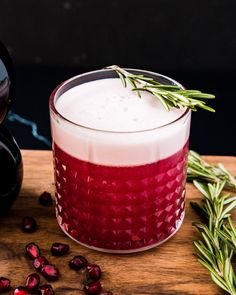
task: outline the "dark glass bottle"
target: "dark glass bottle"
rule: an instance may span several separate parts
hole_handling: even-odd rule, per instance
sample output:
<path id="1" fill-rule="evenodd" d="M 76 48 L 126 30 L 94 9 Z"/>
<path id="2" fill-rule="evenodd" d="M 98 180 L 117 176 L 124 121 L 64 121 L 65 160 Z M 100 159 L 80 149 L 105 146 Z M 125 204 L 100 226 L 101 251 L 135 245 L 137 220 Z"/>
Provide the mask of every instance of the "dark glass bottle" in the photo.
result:
<path id="1" fill-rule="evenodd" d="M 20 150 L 16 142 L 13 137 L 2 125 L 3 120 L 4 120 L 9 109 L 11 105 L 12 98 L 14 97 L 15 89 L 15 79 L 13 66 L 9 54 L 4 46 L 0 41 L 0 215 L 6 213 L 12 205 L 17 197 L 21 187 L 23 175 L 23 168 L 21 155 Z"/>

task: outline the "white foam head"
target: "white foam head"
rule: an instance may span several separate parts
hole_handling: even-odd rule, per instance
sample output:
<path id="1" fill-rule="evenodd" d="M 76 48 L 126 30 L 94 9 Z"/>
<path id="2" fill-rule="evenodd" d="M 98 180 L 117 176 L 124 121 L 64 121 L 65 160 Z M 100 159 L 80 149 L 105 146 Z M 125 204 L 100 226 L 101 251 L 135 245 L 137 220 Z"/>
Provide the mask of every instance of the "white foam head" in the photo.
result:
<path id="1" fill-rule="evenodd" d="M 68 120 L 63 120 L 51 111 L 51 122 L 53 139 L 58 146 L 68 153 L 80 159 L 98 164 L 117 166 L 124 166 L 137 165 L 151 163 L 169 156 L 181 149 L 187 141 L 189 134 L 190 116 L 190 112 L 186 115 L 186 109 L 173 109 L 168 112 L 164 109 L 160 102 L 151 94 L 146 92 L 141 92 L 141 99 L 130 87 L 124 88 L 119 78 L 108 78 L 89 82 L 73 87 L 62 94 L 55 102 L 55 108 L 60 115 Z"/>
<path id="2" fill-rule="evenodd" d="M 141 131 L 156 128 L 167 124 L 174 121 L 184 113 L 185 109 L 175 109 L 169 112 L 166 112 L 159 101 L 151 94 L 147 92 L 142 92 L 140 99 L 137 92 L 132 91 L 131 85 L 125 88 L 121 83 L 121 80 L 117 78 L 110 78 L 88 82 L 75 87 L 62 94 L 56 103 L 56 108 L 62 116 L 75 123 L 83 126 L 106 131 L 126 132 L 133 131 Z"/>

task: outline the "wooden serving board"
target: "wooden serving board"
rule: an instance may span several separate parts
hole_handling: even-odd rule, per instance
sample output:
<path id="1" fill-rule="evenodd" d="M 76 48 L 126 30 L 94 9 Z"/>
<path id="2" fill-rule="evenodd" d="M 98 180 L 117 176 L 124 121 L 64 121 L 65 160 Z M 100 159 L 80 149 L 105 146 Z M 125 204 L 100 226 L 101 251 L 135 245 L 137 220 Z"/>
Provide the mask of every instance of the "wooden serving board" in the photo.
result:
<path id="1" fill-rule="evenodd" d="M 99 264 L 103 271 L 102 283 L 105 290 L 110 290 L 116 295 L 148 295 L 201 294 L 223 294 L 220 289 L 213 284 L 206 270 L 197 262 L 194 252 L 193 240 L 197 239 L 198 235 L 191 222 L 200 220 L 189 204 L 190 200 L 200 200 L 200 194 L 191 184 L 187 184 L 186 216 L 183 225 L 177 234 L 164 244 L 152 250 L 136 254 L 121 255 L 100 253 L 83 247 L 68 238 L 61 230 L 56 222 L 54 206 L 47 208 L 38 204 L 38 197 L 44 191 L 54 192 L 53 168 L 52 163 L 52 153 L 48 151 L 29 151 L 22 151 L 24 164 L 24 179 L 21 193 L 8 215 L 0 219 L 0 275 L 11 278 L 13 287 L 24 285 L 26 276 L 34 271 L 31 261 L 25 257 L 24 248 L 27 243 L 34 241 L 40 246 L 42 253 L 53 263 L 57 265 L 61 273 L 60 280 L 52 284 L 57 294 L 81 294 L 80 274 L 68 269 L 68 262 L 71 257 L 80 254 L 85 256 L 90 262 Z M 63 242 L 69 244 L 71 249 L 68 255 L 60 258 L 50 256 L 50 247 L 52 242 Z M 21 218 L 28 215 L 35 217 L 39 227 L 36 233 L 28 234 L 21 232 Z M 206 159 L 212 162 L 221 162 L 232 172 L 236 175 L 236 157 L 213 157 L 207 156 Z M 43 278 L 41 283 L 47 283 Z M 236 214 L 234 214 L 234 220 L 236 220 Z"/>

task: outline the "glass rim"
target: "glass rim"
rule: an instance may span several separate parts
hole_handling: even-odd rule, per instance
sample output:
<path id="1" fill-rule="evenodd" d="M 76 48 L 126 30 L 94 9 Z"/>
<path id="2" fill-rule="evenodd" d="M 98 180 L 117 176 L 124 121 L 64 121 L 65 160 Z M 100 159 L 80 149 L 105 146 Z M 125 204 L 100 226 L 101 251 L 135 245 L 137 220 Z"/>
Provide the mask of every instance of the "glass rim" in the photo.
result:
<path id="1" fill-rule="evenodd" d="M 114 134 L 123 134 L 134 133 L 132 134 L 138 133 L 159 130 L 175 123 L 185 117 L 191 113 L 191 110 L 188 108 L 186 108 L 185 112 L 179 116 L 179 117 L 172 121 L 166 124 L 160 126 L 142 130 L 130 131 L 112 131 L 89 127 L 81 124 L 76 123 L 70 120 L 65 117 L 57 110 L 55 105 L 56 103 L 55 101 L 57 97 L 58 92 L 66 85 L 72 81 L 88 75 L 95 74 L 99 72 L 114 72 L 114 70 L 110 69 L 104 69 L 106 68 L 102 69 L 86 72 L 72 77 L 63 82 L 56 87 L 51 94 L 49 100 L 49 106 L 50 110 L 54 115 L 58 117 L 63 121 L 72 126 L 82 128 L 88 130 L 99 132 Z M 182 84 L 171 78 L 165 75 L 164 75 L 154 72 L 148 70 L 144 70 L 131 68 L 124 68 L 125 70 L 130 71 L 135 71 L 137 72 L 150 74 L 152 75 L 161 77 L 168 80 L 169 81 L 182 88 L 182 89 L 186 89 L 185 88 Z"/>

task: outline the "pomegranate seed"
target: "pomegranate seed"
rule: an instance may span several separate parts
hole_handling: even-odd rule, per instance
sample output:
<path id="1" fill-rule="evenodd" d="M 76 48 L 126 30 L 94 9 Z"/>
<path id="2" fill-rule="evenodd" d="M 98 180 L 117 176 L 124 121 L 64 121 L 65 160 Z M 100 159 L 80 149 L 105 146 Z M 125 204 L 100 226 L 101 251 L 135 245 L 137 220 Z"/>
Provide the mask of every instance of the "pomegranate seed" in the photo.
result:
<path id="1" fill-rule="evenodd" d="M 80 255 L 77 256 L 76 256 L 70 261 L 69 262 L 69 266 L 70 268 L 75 270 L 79 270 L 86 266 L 88 262 L 86 258 Z"/>
<path id="2" fill-rule="evenodd" d="M 45 192 L 42 193 L 39 198 L 39 203 L 44 206 L 48 206 L 52 205 L 53 202 L 52 197 L 50 193 L 45 191 Z"/>
<path id="3" fill-rule="evenodd" d="M 42 267 L 45 265 L 49 264 L 48 260 L 43 256 L 38 256 L 40 257 L 35 258 L 33 262 L 33 265 L 36 270 L 41 271 Z"/>
<path id="4" fill-rule="evenodd" d="M 26 252 L 26 254 L 30 257 L 28 258 L 34 259 L 40 256 L 40 251 L 39 247 L 34 243 L 32 242 L 28 244 L 27 244 L 25 248 Z"/>
<path id="5" fill-rule="evenodd" d="M 87 264 L 86 268 L 87 270 L 88 278 L 93 281 L 96 281 L 100 279 L 101 277 L 101 268 L 96 264 Z"/>
<path id="6" fill-rule="evenodd" d="M 51 251 L 52 255 L 57 256 L 62 256 L 68 253 L 69 249 L 69 245 L 61 243 L 53 243 L 51 247 Z"/>
<path id="7" fill-rule="evenodd" d="M 40 287 L 41 295 L 53 295 L 55 294 L 53 289 L 51 285 L 50 284 L 46 284 L 44 285 L 43 285 Z"/>
<path id="8" fill-rule="evenodd" d="M 22 229 L 24 232 L 31 233 L 35 232 L 37 225 L 35 219 L 29 216 L 27 216 L 23 218 L 22 221 Z"/>
<path id="9" fill-rule="evenodd" d="M 38 274 L 34 273 L 31 274 L 27 277 L 25 285 L 27 289 L 27 290 L 32 291 L 38 288 L 40 283 L 40 278 Z"/>
<path id="10" fill-rule="evenodd" d="M 48 265 L 44 265 L 41 270 L 42 275 L 48 280 L 50 281 L 54 281 L 58 279 L 59 277 L 59 271 L 54 265 L 46 264 Z"/>
<path id="11" fill-rule="evenodd" d="M 9 291 L 11 288 L 11 284 L 10 280 L 4 277 L 0 277 L 0 293 L 3 293 Z"/>
<path id="12" fill-rule="evenodd" d="M 101 284 L 99 281 L 95 281 L 97 282 L 93 282 L 86 284 L 88 285 L 85 285 L 83 289 L 86 295 L 96 295 L 100 293 L 102 289 Z"/>
<path id="13" fill-rule="evenodd" d="M 16 295 L 31 295 L 31 292 L 26 289 L 28 288 L 24 287 L 20 286 L 21 287 L 18 287 L 15 289 L 13 294 Z"/>

